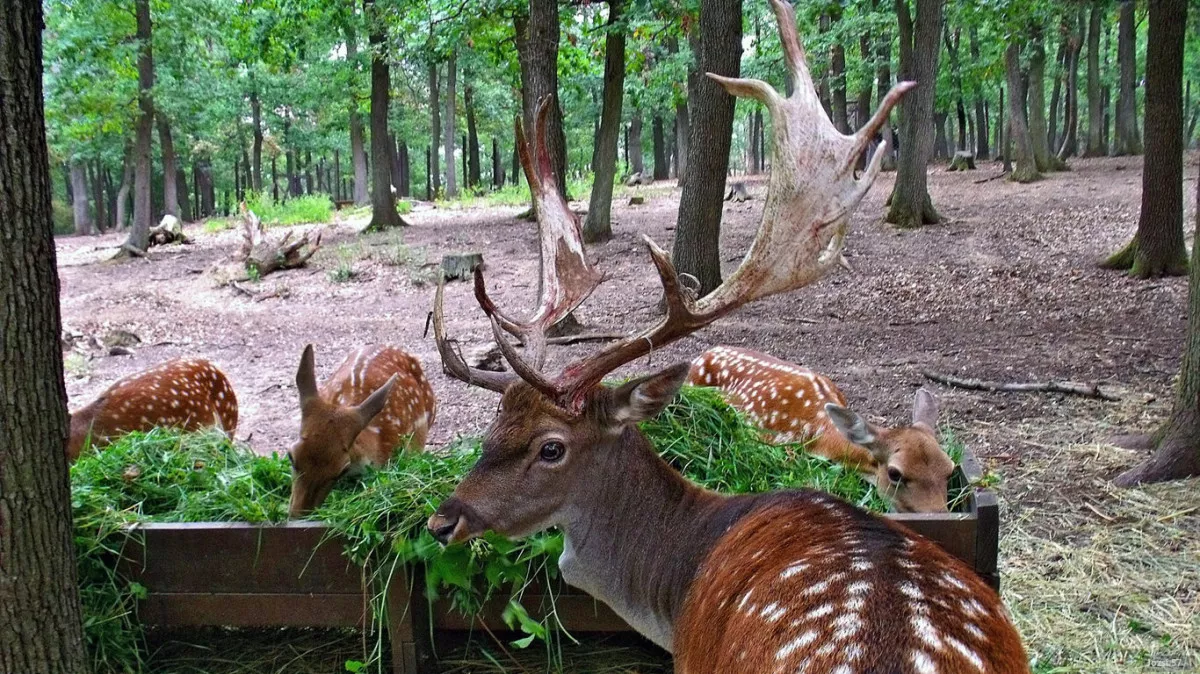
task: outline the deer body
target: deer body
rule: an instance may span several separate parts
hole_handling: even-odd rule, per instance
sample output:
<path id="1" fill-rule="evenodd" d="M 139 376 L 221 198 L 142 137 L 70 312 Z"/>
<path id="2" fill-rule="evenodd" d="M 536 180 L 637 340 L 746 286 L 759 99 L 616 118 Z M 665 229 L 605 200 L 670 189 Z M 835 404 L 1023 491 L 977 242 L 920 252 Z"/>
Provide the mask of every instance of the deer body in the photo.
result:
<path id="1" fill-rule="evenodd" d="M 912 425 L 892 428 L 871 425 L 846 407 L 844 395 L 828 377 L 809 369 L 752 350 L 719 345 L 701 354 L 692 363 L 687 380 L 692 385 L 717 387 L 724 393 L 726 400 L 764 430 L 773 442 L 784 443 L 807 441 L 807 451 L 853 468 L 869 477 L 898 512 L 946 512 L 947 483 L 955 465 L 941 448 L 936 436 L 937 404 L 931 393 L 920 389 L 915 398 Z"/>
<path id="2" fill-rule="evenodd" d="M 221 428 L 230 438 L 235 433 L 238 421 L 238 408 L 236 395 L 226 376 L 208 360 L 196 358 L 172 360 L 119 380 L 102 393 L 91 403 L 71 414 L 67 454 L 70 461 L 76 461 L 89 435 L 94 446 L 103 446 L 119 435 L 136 431 L 148 431 L 159 426 L 193 430 L 214 426 Z"/>
<path id="3" fill-rule="evenodd" d="M 361 470 L 366 465 L 383 466 L 390 460 L 398 448 L 408 451 L 422 451 L 436 411 L 436 399 L 418 360 L 402 350 L 387 346 L 363 347 L 351 352 L 318 389 L 316 385 L 312 347 L 305 348 L 296 382 L 301 396 L 301 438 L 288 454 L 293 466 L 293 486 L 290 514 L 296 517 L 320 505 L 340 475 Z"/>

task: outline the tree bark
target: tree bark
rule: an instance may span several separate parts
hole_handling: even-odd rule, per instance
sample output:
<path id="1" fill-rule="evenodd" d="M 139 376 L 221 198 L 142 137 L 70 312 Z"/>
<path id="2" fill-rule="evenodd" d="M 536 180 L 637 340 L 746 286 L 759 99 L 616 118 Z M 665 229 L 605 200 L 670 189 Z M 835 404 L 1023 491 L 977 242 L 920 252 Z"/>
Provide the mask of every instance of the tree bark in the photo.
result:
<path id="1" fill-rule="evenodd" d="M 1008 126 L 1013 149 L 1012 158 L 1016 165 L 1010 176 L 1010 180 L 1023 183 L 1040 179 L 1041 175 L 1038 170 L 1031 132 L 1026 120 L 1025 106 L 1026 94 L 1022 81 L 1022 75 L 1020 66 L 1021 36 L 1013 36 L 1005 52 L 1006 78 L 1009 91 Z"/>
<path id="2" fill-rule="evenodd" d="M 635 110 L 631 116 L 629 128 L 629 144 L 630 170 L 632 173 L 641 174 L 645 172 L 643 147 L 642 130 L 643 125 L 640 111 Z"/>
<path id="3" fill-rule="evenodd" d="M 75 234 L 82 236 L 94 234 L 93 223 L 89 209 L 86 170 L 82 160 L 72 159 L 69 165 L 69 172 L 73 210 Z"/>
<path id="4" fill-rule="evenodd" d="M 1036 169 L 1041 172 L 1048 172 L 1066 170 L 1066 164 L 1051 152 L 1048 136 L 1044 95 L 1045 69 L 1045 51 L 1042 26 L 1036 26 L 1029 33 L 1028 37 L 1031 48 L 1029 68 L 1028 103 L 1028 129 L 1034 157 Z"/>
<path id="5" fill-rule="evenodd" d="M 332 191 L 334 201 L 339 201 L 343 199 L 343 193 L 341 190 L 341 178 L 340 151 L 334 148 Z"/>
<path id="6" fill-rule="evenodd" d="M 125 244 L 127 248 L 143 251 L 147 249 L 152 217 L 152 165 L 153 103 L 151 91 L 154 83 L 154 69 L 152 51 L 152 29 L 149 0 L 135 0 L 135 9 L 137 30 L 136 35 L 139 45 L 137 63 L 139 89 L 137 118 L 135 122 L 133 224 Z"/>
<path id="7" fill-rule="evenodd" d="M 94 219 L 97 231 L 102 233 L 106 230 L 108 226 L 106 218 L 105 209 L 103 166 L 100 159 L 98 158 L 93 162 L 89 172 L 90 173 L 94 207 Z"/>
<path id="8" fill-rule="evenodd" d="M 703 297 L 721 284 L 719 243 L 725 181 L 728 168 L 735 100 L 716 83 L 701 74 L 709 72 L 730 77 L 740 76 L 742 25 L 742 0 L 700 0 L 699 47 L 693 72 L 689 74 L 689 113 L 693 116 L 688 143 L 687 171 L 677 218 L 676 234 L 673 249 L 673 260 L 678 271 L 694 276 L 699 282 L 699 295 Z"/>
<path id="9" fill-rule="evenodd" d="M 600 127 L 594 154 L 595 175 L 589 202 L 588 212 L 583 227 L 584 242 L 593 243 L 611 238 L 611 203 L 616 171 L 617 149 L 621 124 L 625 67 L 625 46 L 626 38 L 621 21 L 624 8 L 624 0 L 610 0 L 605 40 L 605 60 Z"/>
<path id="10" fill-rule="evenodd" d="M 428 182 L 430 186 L 429 200 L 433 200 L 441 190 L 440 161 L 439 153 L 440 147 L 440 141 L 443 131 L 441 124 L 441 101 L 439 89 L 439 70 L 437 61 L 432 58 L 428 68 L 428 84 L 430 95 L 431 134 L 432 146 L 427 158 Z"/>
<path id="11" fill-rule="evenodd" d="M 895 0 L 900 36 L 900 79 L 916 81 L 916 86 L 902 99 L 898 173 L 885 220 L 901 228 L 914 228 L 939 222 L 940 217 L 932 204 L 927 187 L 927 166 L 933 152 L 935 84 L 940 48 L 942 4 L 940 0 L 915 0 L 915 23 L 910 13 L 908 0 Z"/>
<path id="12" fill-rule="evenodd" d="M 533 118 L 540 100 L 546 96 L 553 96 L 553 103 L 548 118 L 547 127 L 548 139 L 547 144 L 560 193 L 566 198 L 566 146 L 561 105 L 558 95 L 558 76 L 557 61 L 560 36 L 560 25 L 557 0 L 529 0 L 528 15 L 518 15 L 514 20 L 516 32 L 516 43 L 521 73 L 523 120 L 525 129 L 534 129 Z"/>
<path id="13" fill-rule="evenodd" d="M 653 118 L 652 137 L 654 160 L 653 177 L 657 180 L 666 180 L 669 176 L 669 156 L 667 150 L 664 125 L 661 115 L 655 114 Z"/>
<path id="14" fill-rule="evenodd" d="M 856 99 L 856 117 L 854 125 L 856 129 L 866 124 L 872 113 L 871 105 L 873 90 L 873 81 L 868 77 L 864 77 Z M 859 49 L 859 54 L 863 64 L 870 64 L 874 56 L 872 38 L 869 30 L 865 30 L 860 34 Z M 865 160 L 865 152 L 860 161 L 860 166 Z"/>
<path id="15" fill-rule="evenodd" d="M 1046 135 L 1046 141 L 1049 152 L 1055 152 L 1059 146 L 1058 141 L 1058 118 L 1061 100 L 1063 79 L 1062 75 L 1065 71 L 1065 64 L 1067 53 L 1067 41 L 1061 39 L 1054 64 L 1053 83 L 1048 118 L 1048 127 Z"/>
<path id="16" fill-rule="evenodd" d="M 190 222 L 196 219 L 192 210 L 190 201 L 188 195 L 188 189 L 185 172 L 181 166 L 177 163 L 176 170 L 176 182 L 179 189 L 180 219 L 186 222 Z"/>
<path id="17" fill-rule="evenodd" d="M 375 0 L 362 0 L 369 27 L 369 43 L 371 47 L 371 105 L 370 112 L 372 187 L 372 217 L 367 229 L 371 231 L 379 231 L 406 225 L 396 209 L 395 199 L 391 189 L 391 167 L 389 146 L 388 117 L 390 78 L 386 40 L 386 17 L 376 9 Z"/>
<path id="18" fill-rule="evenodd" d="M 1157 0 L 1150 4 L 1146 70 L 1145 157 L 1142 179 L 1142 202 L 1137 231 L 1131 243 L 1104 262 L 1105 266 L 1114 269 L 1128 269 L 1131 276 L 1141 278 L 1187 274 L 1187 261 L 1182 222 L 1182 92 L 1183 60 L 1188 0 Z"/>
<path id="19" fill-rule="evenodd" d="M 468 136 L 467 148 L 468 156 L 468 165 L 467 186 L 473 188 L 478 187 L 481 183 L 481 161 L 479 140 L 476 121 L 473 91 L 473 87 L 468 84 L 464 84 L 464 104 L 466 111 L 466 116 Z"/>
<path id="20" fill-rule="evenodd" d="M 83 674 L 89 671 L 83 635 L 66 453 L 68 418 L 60 345 L 61 325 L 53 230 L 52 193 L 43 108 L 42 3 L 17 0 L 0 0 L 0 130 L 0 252 L 0 392 L 0 550 L 0 672 Z"/>
<path id="21" fill-rule="evenodd" d="M 406 197 L 411 196 L 411 167 L 408 147 L 406 141 L 400 140 L 397 153 L 399 157 L 401 175 L 399 180 L 398 191 L 399 196 Z"/>
<path id="22" fill-rule="evenodd" d="M 876 58 L 876 84 L 878 88 L 877 100 L 883 101 L 892 86 L 891 63 L 891 36 L 889 32 L 882 29 L 877 37 Z M 890 120 L 881 129 L 882 138 L 888 142 L 889 154 L 883 157 L 881 164 L 883 170 L 894 170 L 896 166 L 895 156 L 898 148 L 894 128 Z"/>
<path id="23" fill-rule="evenodd" d="M 120 228 L 126 227 L 128 223 L 128 212 L 129 196 L 134 178 L 131 147 L 127 144 L 123 156 L 122 181 L 117 192 L 115 208 L 115 227 Z"/>
<path id="24" fill-rule="evenodd" d="M 503 188 L 505 182 L 504 165 L 501 158 L 498 138 L 492 137 L 492 187 L 497 190 Z"/>
<path id="25" fill-rule="evenodd" d="M 1132 0 L 1125 0 L 1119 4 L 1118 49 L 1119 78 L 1114 145 L 1114 150 L 1116 155 L 1137 155 L 1142 153 L 1142 144 L 1136 118 L 1137 63 L 1136 59 L 1137 41 L 1135 17 L 1136 2 Z"/>
<path id="26" fill-rule="evenodd" d="M 446 167 L 446 198 L 454 198 L 458 196 L 456 165 L 454 157 L 456 142 L 456 80 L 457 72 L 455 55 L 452 51 L 447 62 L 447 72 L 446 81 L 444 135 L 443 147 Z"/>
<path id="27" fill-rule="evenodd" d="M 353 170 L 353 199 L 355 204 L 361 206 L 370 202 L 367 174 L 368 171 L 362 119 L 359 109 L 357 89 L 352 87 L 350 92 L 349 109 L 350 145 Z M 346 38 L 346 58 L 356 73 L 358 69 L 357 46 L 357 35 L 352 24 L 348 23 L 345 30 Z"/>
<path id="28" fill-rule="evenodd" d="M 263 190 L 262 167 L 262 158 L 263 134 L 261 119 L 261 105 L 255 80 L 252 75 L 251 80 L 251 88 L 249 98 L 251 108 L 253 139 L 252 169 L 251 174 L 253 191 L 261 194 Z"/>
<path id="29" fill-rule="evenodd" d="M 1090 7 L 1087 40 L 1087 86 L 1088 130 L 1087 141 L 1084 156 L 1089 157 L 1103 156 L 1107 154 L 1102 142 L 1103 124 L 1103 116 L 1099 51 L 1100 53 L 1101 8 L 1099 0 L 1093 0 Z"/>
<path id="30" fill-rule="evenodd" d="M 1067 51 L 1066 88 L 1066 98 L 1064 132 L 1063 142 L 1058 152 L 1059 159 L 1065 159 L 1078 153 L 1078 123 L 1079 119 L 1078 104 L 1078 74 L 1079 60 L 1082 48 L 1082 38 L 1083 10 L 1080 9 L 1079 23 L 1066 19 L 1064 29 L 1067 33 L 1068 46 Z"/>
<path id="31" fill-rule="evenodd" d="M 846 65 L 845 50 L 839 38 L 834 40 L 830 53 L 830 79 L 832 120 L 836 128 L 844 134 L 849 134 L 850 130 L 847 109 Z M 835 22 L 841 17 L 831 17 L 831 23 Z"/>
<path id="32" fill-rule="evenodd" d="M 178 193 L 178 186 L 176 180 L 177 173 L 176 169 L 177 163 L 169 121 L 160 113 L 157 117 L 163 172 L 163 180 L 164 212 L 180 218 L 180 209 Z"/>

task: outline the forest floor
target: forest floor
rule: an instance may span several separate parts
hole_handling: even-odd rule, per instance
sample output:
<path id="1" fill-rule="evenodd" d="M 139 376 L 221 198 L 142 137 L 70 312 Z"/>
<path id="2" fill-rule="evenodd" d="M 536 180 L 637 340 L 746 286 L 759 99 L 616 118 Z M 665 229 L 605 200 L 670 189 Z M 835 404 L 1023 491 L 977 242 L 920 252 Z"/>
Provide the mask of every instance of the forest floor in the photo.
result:
<path id="1" fill-rule="evenodd" d="M 1025 186 L 988 178 L 998 170 L 990 161 L 972 173 L 931 169 L 930 193 L 945 222 L 916 231 L 900 232 L 880 221 L 894 175 L 884 174 L 854 216 L 845 252 L 854 271 L 838 271 L 810 288 L 760 302 L 652 356 L 654 367 L 689 358 L 715 343 L 752 347 L 817 369 L 833 377 L 854 407 L 881 423 L 907 421 L 915 388 L 925 383 L 938 393 L 947 423 L 998 477 L 1002 504 L 1001 575 L 1005 593 L 1039 672 L 1179 672 L 1200 670 L 1200 512 L 1195 481 L 1125 491 L 1113 488 L 1109 480 L 1140 457 L 1104 442 L 1113 433 L 1150 430 L 1170 406 L 1186 324 L 1186 278 L 1136 281 L 1095 267 L 1096 261 L 1127 242 L 1137 224 L 1141 187 L 1140 158 L 1074 160 L 1071 170 Z M 360 237 L 347 222 L 322 225 L 325 244 L 307 269 L 284 272 L 246 285 L 258 296 L 215 286 L 204 270 L 237 250 L 239 233 L 213 224 L 189 226 L 193 245 L 156 248 L 148 258 L 119 263 L 100 262 L 122 236 L 58 239 L 64 326 L 92 337 L 125 330 L 141 338 L 130 356 L 108 356 L 103 349 L 82 348 L 66 356 L 68 392 L 75 408 L 120 377 L 175 356 L 204 355 L 227 372 L 240 398 L 239 436 L 260 453 L 285 450 L 297 436 L 298 410 L 293 377 L 303 345 L 315 343 L 319 376 L 330 373 L 349 350 L 364 343 L 391 343 L 420 357 L 440 401 L 430 445 L 482 431 L 496 402 L 494 396 L 442 376 L 431 334 L 424 336 L 435 265 L 446 252 L 481 251 L 489 265 L 489 284 L 500 307 L 530 307 L 536 291 L 536 250 L 532 224 L 514 218 L 520 208 L 419 209 L 407 216 L 412 228 Z M 592 258 L 610 277 L 577 314 L 585 326 L 630 332 L 654 322 L 658 283 L 640 240 L 642 233 L 669 246 L 680 192 L 670 182 L 643 188 L 623 188 L 614 202 L 614 240 L 591 248 Z M 1119 403 L 1052 394 L 981 393 L 930 385 L 921 374 L 923 370 L 1006 382 L 1062 379 L 1100 383 Z M 754 233 L 767 185 L 761 179 L 748 181 L 753 201 L 726 205 L 721 245 L 727 274 L 736 266 Z M 491 335 L 467 283 L 446 286 L 448 330 L 467 347 L 486 343 Z M 1184 189 L 1191 242 L 1197 157 L 1191 156 Z M 589 351 L 594 343 L 553 349 L 551 367 Z M 646 205 L 627 206 L 633 192 L 646 196 Z M 651 367 L 643 359 L 627 371 Z"/>

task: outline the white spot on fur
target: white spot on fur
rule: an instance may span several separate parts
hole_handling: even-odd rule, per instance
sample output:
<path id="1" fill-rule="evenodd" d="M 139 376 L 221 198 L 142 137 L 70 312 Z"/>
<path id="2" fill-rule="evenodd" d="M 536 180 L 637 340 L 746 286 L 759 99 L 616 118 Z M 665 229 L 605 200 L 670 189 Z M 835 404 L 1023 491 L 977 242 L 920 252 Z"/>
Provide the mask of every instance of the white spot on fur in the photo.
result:
<path id="1" fill-rule="evenodd" d="M 776 660 L 784 660 L 797 650 L 807 646 L 814 642 L 818 638 L 818 633 L 814 630 L 808 630 L 780 648 L 776 655 Z"/>
<path id="2" fill-rule="evenodd" d="M 984 664 L 981 657 L 972 649 L 953 637 L 947 636 L 946 641 L 951 647 L 962 655 L 966 659 L 974 665 L 980 672 L 984 672 Z"/>
<path id="3" fill-rule="evenodd" d="M 922 651 L 915 650 L 910 653 L 910 660 L 918 674 L 937 674 L 938 670 L 934 663 L 928 654 Z"/>

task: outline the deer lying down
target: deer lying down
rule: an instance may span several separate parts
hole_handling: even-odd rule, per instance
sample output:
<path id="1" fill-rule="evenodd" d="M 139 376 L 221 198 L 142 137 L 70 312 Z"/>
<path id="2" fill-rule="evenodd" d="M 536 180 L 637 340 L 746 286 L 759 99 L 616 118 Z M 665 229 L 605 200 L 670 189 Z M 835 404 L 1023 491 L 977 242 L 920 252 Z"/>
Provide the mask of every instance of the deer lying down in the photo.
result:
<path id="1" fill-rule="evenodd" d="M 428 431 L 435 418 L 436 400 L 419 362 L 404 351 L 390 347 L 364 347 L 351 352 L 319 389 L 316 383 L 313 348 L 309 345 L 304 349 L 296 378 L 301 408 L 300 439 L 287 454 L 293 469 L 293 482 L 289 511 L 289 517 L 297 518 L 321 505 L 339 478 L 366 465 L 384 466 L 399 447 L 407 451 L 423 451 Z"/>
<path id="2" fill-rule="evenodd" d="M 884 98 L 879 112 L 853 137 L 839 134 L 824 113 L 803 59 L 790 5 L 772 2 L 796 93 L 785 100 L 761 81 L 717 78 L 732 94 L 756 97 L 771 111 L 775 153 L 762 223 L 742 266 L 711 294 L 697 302 L 682 291 L 667 252 L 649 243 L 663 286 L 668 314 L 656 326 L 567 365 L 557 377 L 544 373 L 545 330 L 583 302 L 602 278 L 587 262 L 578 223 L 557 193 L 544 135 L 545 101 L 536 118 L 536 168 L 521 137 L 518 144 L 537 206 L 544 262 L 539 307 L 531 321 L 517 321 L 501 312 L 487 294 L 483 269 L 475 269 L 476 295 L 512 372 L 481 371 L 466 365 L 445 334 L 440 284 L 432 316 L 444 371 L 466 382 L 502 393 L 500 410 L 484 438 L 480 460 L 427 522 L 429 530 L 444 544 L 460 543 L 490 530 L 515 538 L 559 526 L 566 540 L 559 563 L 566 581 L 605 602 L 638 631 L 674 654 L 678 674 L 1028 674 L 1023 646 L 997 594 L 958 559 L 900 525 L 811 490 L 725 497 L 693 485 L 663 461 L 635 424 L 662 411 L 687 377 L 687 363 L 609 389 L 600 383 L 608 373 L 701 328 L 754 299 L 807 286 L 837 264 L 849 213 L 875 178 L 886 146 L 876 151 L 861 179 L 854 180 L 854 162 L 910 83 L 901 83 Z M 506 335 L 518 336 L 528 349 L 522 355 Z"/>
<path id="3" fill-rule="evenodd" d="M 900 512 L 947 512 L 947 483 L 955 465 L 938 444 L 935 430 L 938 410 L 936 398 L 924 388 L 915 394 L 912 425 L 893 428 L 876 427 L 845 406 L 845 397 L 828 377 L 777 358 L 746 349 L 718 345 L 693 360 L 688 376 L 689 385 L 719 387 L 731 405 L 745 413 L 752 422 L 767 431 L 772 441 L 783 443 L 809 441 L 807 451 L 856 469 L 870 477 L 881 494 Z"/>
<path id="4" fill-rule="evenodd" d="M 89 438 L 93 447 L 103 447 L 120 435 L 136 431 L 145 432 L 157 427 L 172 427 L 191 431 L 213 426 L 221 428 L 232 439 L 238 423 L 238 403 L 233 389 L 225 375 L 209 361 L 197 357 L 169 361 L 117 381 L 93 401 L 70 415 L 70 434 L 66 449 L 69 461 L 76 461 Z"/>

